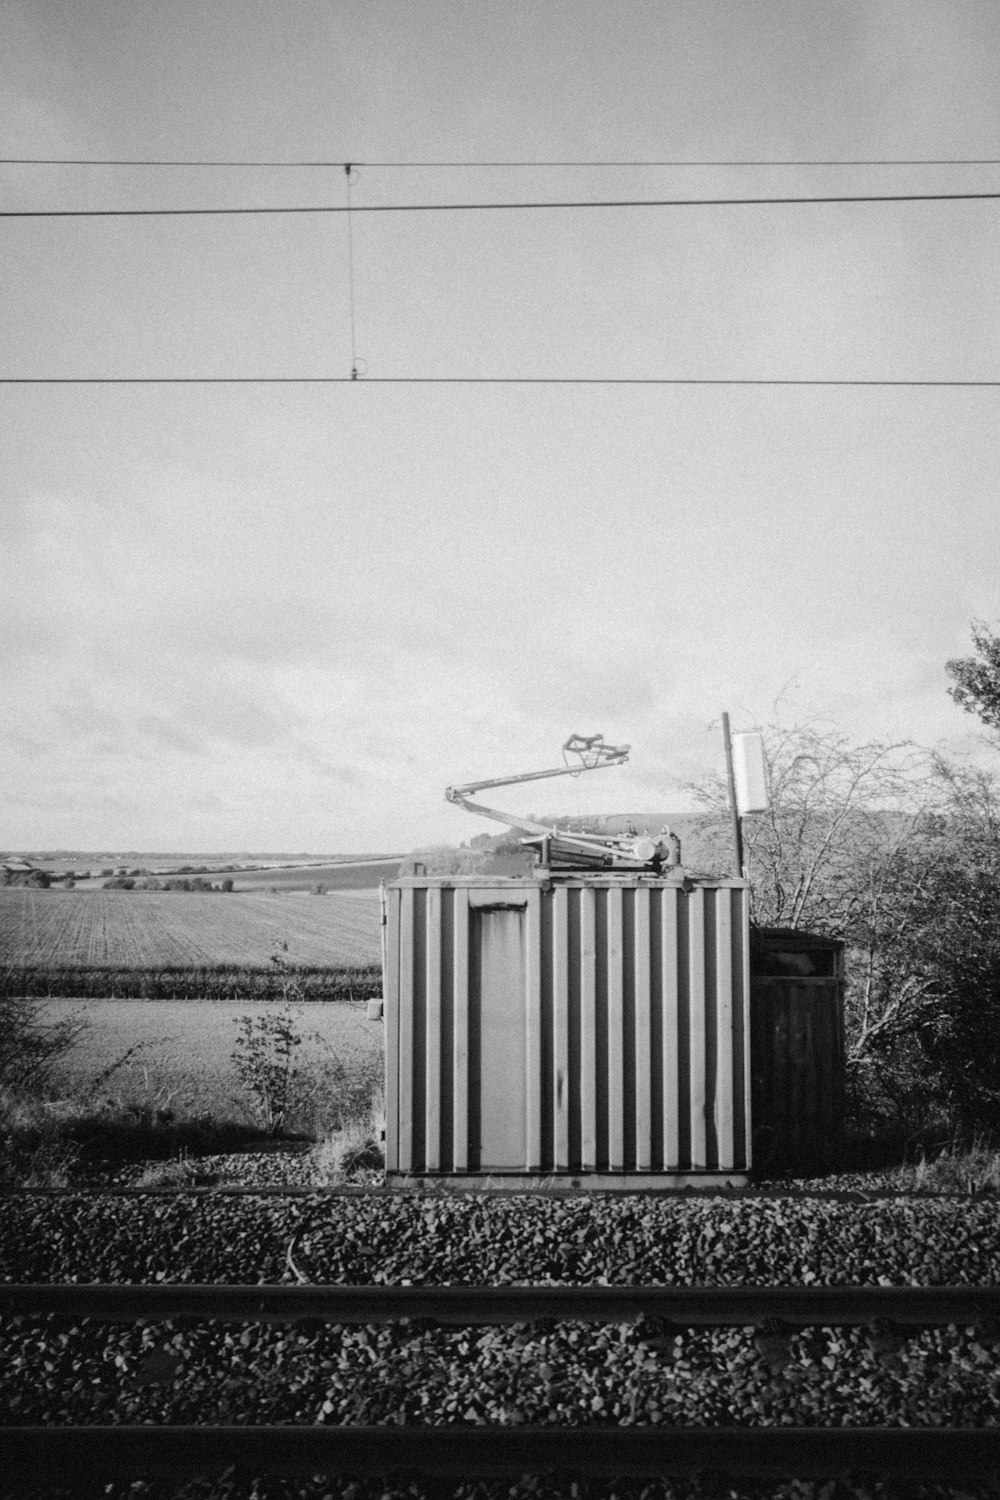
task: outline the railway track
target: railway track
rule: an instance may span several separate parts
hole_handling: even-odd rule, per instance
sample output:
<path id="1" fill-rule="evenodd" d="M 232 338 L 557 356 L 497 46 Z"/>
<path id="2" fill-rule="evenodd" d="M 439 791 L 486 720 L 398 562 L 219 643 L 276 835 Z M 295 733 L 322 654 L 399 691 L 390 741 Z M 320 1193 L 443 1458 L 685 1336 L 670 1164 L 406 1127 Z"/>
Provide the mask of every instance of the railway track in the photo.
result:
<path id="1" fill-rule="evenodd" d="M 683 1328 L 757 1326 L 779 1322 L 792 1327 L 898 1325 L 909 1329 L 948 1326 L 1000 1326 L 1000 1287 L 894 1287 L 874 1286 L 766 1287 L 517 1286 L 486 1287 L 170 1284 L 132 1285 L 84 1283 L 50 1284 L 0 1284 L 0 1312 L 7 1316 L 56 1315 L 116 1322 L 185 1317 L 223 1321 L 284 1323 L 305 1320 L 357 1325 L 419 1320 L 459 1326 L 506 1325 L 543 1320 L 591 1323 L 630 1323 L 646 1316 Z"/>
<path id="2" fill-rule="evenodd" d="M 303 1475 L 365 1476 L 421 1473 L 436 1477 L 497 1479 L 557 1471 L 590 1478 L 676 1476 L 716 1473 L 749 1478 L 836 1478 L 851 1474 L 883 1474 L 899 1479 L 996 1481 L 1000 1476 L 1000 1427 L 959 1428 L 881 1427 L 681 1427 L 629 1425 L 478 1426 L 455 1423 L 446 1425 L 364 1426 L 21 1426 L 0 1429 L 0 1470 L 6 1483 L 60 1483 L 68 1473 L 83 1481 L 144 1477 Z M 762 1353 L 778 1354 L 792 1331 L 808 1326 L 865 1327 L 890 1351 L 919 1328 L 976 1327 L 981 1338 L 995 1343 L 1000 1335 L 1000 1287 L 934 1287 L 488 1287 L 22 1284 L 0 1286 L 0 1313 L 9 1318 L 43 1316 L 117 1322 L 185 1317 L 201 1321 L 354 1324 L 464 1325 L 566 1322 L 631 1324 L 653 1345 L 679 1328 L 755 1327 Z"/>

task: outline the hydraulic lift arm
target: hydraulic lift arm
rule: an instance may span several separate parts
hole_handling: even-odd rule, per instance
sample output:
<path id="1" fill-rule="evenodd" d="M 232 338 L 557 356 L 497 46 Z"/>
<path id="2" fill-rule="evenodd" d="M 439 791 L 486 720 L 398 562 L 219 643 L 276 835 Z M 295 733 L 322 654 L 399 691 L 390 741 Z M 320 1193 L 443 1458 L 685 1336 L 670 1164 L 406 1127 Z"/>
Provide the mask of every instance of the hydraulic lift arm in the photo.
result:
<path id="1" fill-rule="evenodd" d="M 631 747 L 607 745 L 602 735 L 584 736 L 572 734 L 563 746 L 563 765 L 555 768 L 481 780 L 448 787 L 445 794 L 447 799 L 471 812 L 485 816 L 532 835 L 525 843 L 538 846 L 543 863 L 582 868 L 645 869 L 679 864 L 679 843 L 667 828 L 663 830 L 660 841 L 637 835 L 619 836 L 557 830 L 550 825 L 487 807 L 472 800 L 473 794 L 484 789 L 580 773 L 625 763 Z"/>

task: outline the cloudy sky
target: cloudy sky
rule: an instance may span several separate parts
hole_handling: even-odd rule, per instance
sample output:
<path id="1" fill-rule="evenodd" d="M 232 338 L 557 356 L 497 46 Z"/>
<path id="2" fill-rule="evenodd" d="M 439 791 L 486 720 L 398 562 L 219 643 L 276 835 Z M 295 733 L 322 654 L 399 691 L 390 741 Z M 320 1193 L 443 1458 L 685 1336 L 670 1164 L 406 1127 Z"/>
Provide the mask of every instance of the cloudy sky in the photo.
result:
<path id="1" fill-rule="evenodd" d="M 358 851 L 464 839 L 490 827 L 443 803 L 446 783 L 555 764 L 567 734 L 600 732 L 635 746 L 629 767 L 507 796 L 525 812 L 681 808 L 677 783 L 720 764 L 719 712 L 741 727 L 766 718 L 782 692 L 794 715 L 824 714 L 849 734 L 974 746 L 974 724 L 948 700 L 944 660 L 967 651 L 971 618 L 1000 619 L 1000 390 L 602 385 L 379 385 L 374 377 L 1000 378 L 1000 209 L 991 202 L 353 214 L 353 319 L 346 216 L 8 219 L 0 223 L 2 376 L 339 376 L 332 385 L 8 385 L 0 386 L 3 664 L 0 847 Z M 1000 157 L 1000 8 L 989 0 L 228 0 L 2 0 L 0 140 L 4 157 L 329 161 L 303 171 L 0 165 L 0 207 L 27 209 L 346 205 L 345 161 L 352 161 L 352 205 L 998 190 L 1000 166 L 743 168 L 415 166 L 367 164 Z"/>

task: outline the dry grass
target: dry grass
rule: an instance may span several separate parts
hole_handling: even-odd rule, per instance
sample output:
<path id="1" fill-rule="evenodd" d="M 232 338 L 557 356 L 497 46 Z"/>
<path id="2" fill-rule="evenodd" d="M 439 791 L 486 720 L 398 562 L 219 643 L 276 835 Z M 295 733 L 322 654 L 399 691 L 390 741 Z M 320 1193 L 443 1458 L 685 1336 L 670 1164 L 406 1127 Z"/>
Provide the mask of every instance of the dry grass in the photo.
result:
<path id="1" fill-rule="evenodd" d="M 339 1127 L 332 1130 L 315 1146 L 311 1154 L 316 1184 L 333 1186 L 353 1181 L 358 1182 L 381 1180 L 385 1159 L 385 1102 L 383 1088 L 379 1085 L 372 1090 L 367 1108 L 345 1119 Z"/>
<path id="2" fill-rule="evenodd" d="M 224 1116 L 190 1116 L 158 1105 L 155 1096 L 142 1103 L 110 1098 L 66 1097 L 43 1099 L 8 1094 L 0 1096 L 0 1187 L 59 1187 L 92 1178 L 124 1163 L 174 1161 L 187 1155 L 194 1157 L 236 1151 L 264 1139 L 243 1121 Z"/>
<path id="3" fill-rule="evenodd" d="M 266 1136 L 255 1126 L 252 1100 L 242 1093 L 231 1063 L 237 1033 L 233 1015 L 247 1007 L 106 1002 L 85 1008 L 90 1021 L 44 1093 L 0 1092 L 0 1186 L 61 1187 L 124 1164 L 147 1163 L 141 1186 L 208 1185 L 200 1158 L 260 1148 Z M 282 1135 L 323 1143 L 317 1181 L 338 1181 L 376 1164 L 358 1122 L 368 1120 L 383 1079 L 382 1027 L 367 1021 L 365 1005 L 300 1007 L 296 1017 L 307 1039 L 296 1054 L 296 1069 Z M 178 1029 L 168 1038 L 128 1023 L 173 1020 Z M 309 1030 L 313 1019 L 331 1022 L 326 1032 Z"/>
<path id="4" fill-rule="evenodd" d="M 986 1137 L 976 1137 L 970 1142 L 950 1141 L 937 1148 L 927 1147 L 922 1150 L 916 1162 L 899 1167 L 897 1174 L 900 1188 L 906 1191 L 938 1192 L 976 1195 L 1000 1192 L 1000 1151 Z"/>
<path id="5" fill-rule="evenodd" d="M 0 1098 L 0 1187 L 63 1188 L 70 1186 L 78 1169 L 80 1152 L 78 1144 L 50 1120 L 41 1120 L 41 1129 L 28 1123 L 24 1109 L 11 1110 L 15 1120 L 20 1117 L 20 1124 L 8 1124 L 6 1102 Z"/>
<path id="6" fill-rule="evenodd" d="M 65 1096 L 78 1098 L 88 1093 L 109 1094 L 121 1103 L 141 1105 L 153 1098 L 179 1112 L 196 1115 L 227 1113 L 236 1118 L 252 1119 L 231 1062 L 241 1015 L 274 1015 L 275 1005 L 244 1002 L 144 1001 L 109 1000 L 97 1002 L 39 1002 L 39 1014 L 48 1021 L 80 1016 L 86 1024 L 77 1042 L 59 1070 L 59 1087 Z M 381 1023 L 368 1021 L 365 1002 L 294 1006 L 297 1023 L 304 1040 L 296 1060 L 303 1076 L 295 1101 L 297 1128 L 318 1136 L 324 1132 L 336 1107 L 336 1095 L 345 1089 L 345 1072 L 381 1076 L 383 1035 Z M 109 1062 L 131 1048 L 138 1049 L 97 1089 L 94 1082 Z M 356 1112 L 355 1099 L 348 1108 Z"/>
<path id="7" fill-rule="evenodd" d="M 165 1161 L 148 1163 L 145 1167 L 131 1182 L 133 1187 L 156 1189 L 163 1188 L 180 1189 L 211 1185 L 216 1179 L 216 1175 L 205 1171 L 198 1161 L 190 1156 L 186 1150 L 182 1150 L 176 1157 Z"/>

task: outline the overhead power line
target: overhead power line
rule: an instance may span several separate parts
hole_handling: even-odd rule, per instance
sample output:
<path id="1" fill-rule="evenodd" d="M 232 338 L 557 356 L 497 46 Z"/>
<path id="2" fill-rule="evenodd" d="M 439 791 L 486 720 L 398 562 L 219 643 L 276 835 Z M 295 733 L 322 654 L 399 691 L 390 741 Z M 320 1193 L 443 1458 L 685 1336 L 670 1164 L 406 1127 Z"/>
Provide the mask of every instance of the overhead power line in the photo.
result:
<path id="1" fill-rule="evenodd" d="M 994 201 L 1000 198 L 1000 191 L 984 192 L 951 192 L 916 194 L 879 194 L 770 196 L 766 197 L 519 201 L 346 205 L 251 206 L 190 208 L 0 210 L 0 218 L 65 218 L 270 215 L 307 215 L 549 210 L 762 206 L 973 201 Z"/>
<path id="2" fill-rule="evenodd" d="M 513 376 L 367 376 L 360 379 L 354 374 L 337 376 L 165 376 L 111 377 L 73 376 L 0 377 L 0 385 L 326 385 L 338 384 L 375 385 L 559 386 L 816 387 L 861 388 L 1000 388 L 1000 379 L 804 378 L 760 377 L 615 377 Z"/>
<path id="3" fill-rule="evenodd" d="M 240 159 L 30 158 L 0 157 L 0 165 L 87 166 L 137 168 L 187 168 L 212 169 L 251 168 L 288 170 L 344 168 L 349 165 L 374 169 L 529 169 L 562 168 L 611 169 L 680 168 L 754 168 L 960 166 L 983 166 L 1000 165 L 1000 158 L 921 158 L 707 159 L 669 158 L 665 159 L 501 160 L 401 160 L 370 161 L 351 159 L 252 160 Z"/>

